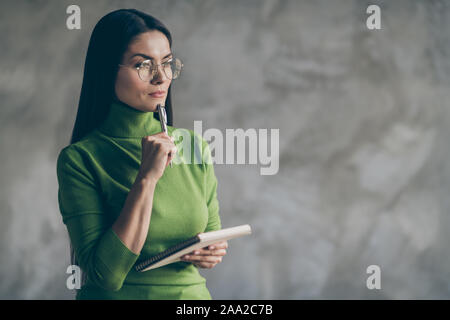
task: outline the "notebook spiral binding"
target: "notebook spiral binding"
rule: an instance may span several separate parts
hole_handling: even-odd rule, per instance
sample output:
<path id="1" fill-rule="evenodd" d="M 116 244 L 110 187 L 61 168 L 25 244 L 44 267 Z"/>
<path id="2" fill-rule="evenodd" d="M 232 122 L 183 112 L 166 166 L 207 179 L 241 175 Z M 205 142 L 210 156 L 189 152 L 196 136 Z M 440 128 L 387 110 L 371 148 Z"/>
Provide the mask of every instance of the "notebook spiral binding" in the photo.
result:
<path id="1" fill-rule="evenodd" d="M 140 263 L 135 266 L 135 270 L 139 272 L 140 271 L 152 265 L 152 264 L 156 263 L 172 254 L 184 249 L 185 248 L 200 241 L 200 240 L 197 235 L 193 237 L 188 239 L 178 244 L 163 251 L 158 254 L 147 259 Z"/>

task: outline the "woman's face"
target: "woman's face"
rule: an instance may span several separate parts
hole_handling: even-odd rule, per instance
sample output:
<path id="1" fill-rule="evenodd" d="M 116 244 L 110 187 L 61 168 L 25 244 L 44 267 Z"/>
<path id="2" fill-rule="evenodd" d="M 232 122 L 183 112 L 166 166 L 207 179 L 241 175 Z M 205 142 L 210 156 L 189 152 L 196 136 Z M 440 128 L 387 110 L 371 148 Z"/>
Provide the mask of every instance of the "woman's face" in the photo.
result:
<path id="1" fill-rule="evenodd" d="M 130 67 L 119 67 L 115 84 L 115 89 L 116 97 L 121 101 L 132 107 L 145 112 L 155 112 L 157 104 L 165 105 L 168 89 L 171 83 L 171 79 L 168 79 L 161 66 L 158 67 L 158 74 L 152 80 L 144 81 L 140 79 L 137 71 L 134 67 L 142 61 L 150 59 L 153 64 L 160 64 L 172 56 L 168 40 L 164 34 L 159 31 L 149 31 L 139 35 L 130 44 L 122 59 L 121 64 Z M 153 96 L 150 94 L 159 91 L 163 91 L 162 96 Z"/>

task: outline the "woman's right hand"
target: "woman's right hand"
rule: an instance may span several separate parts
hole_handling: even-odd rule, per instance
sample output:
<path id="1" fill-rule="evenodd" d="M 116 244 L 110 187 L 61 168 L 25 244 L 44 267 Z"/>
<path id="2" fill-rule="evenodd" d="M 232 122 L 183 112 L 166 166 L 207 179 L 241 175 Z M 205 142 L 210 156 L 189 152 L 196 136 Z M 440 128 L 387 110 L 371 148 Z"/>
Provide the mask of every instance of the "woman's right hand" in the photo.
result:
<path id="1" fill-rule="evenodd" d="M 160 179 L 169 163 L 176 155 L 177 149 L 173 141 L 174 141 L 173 137 L 168 136 L 165 132 L 160 132 L 153 135 L 143 137 L 141 141 L 142 148 L 141 163 L 137 177 L 137 179 L 141 179 L 156 182 Z"/>

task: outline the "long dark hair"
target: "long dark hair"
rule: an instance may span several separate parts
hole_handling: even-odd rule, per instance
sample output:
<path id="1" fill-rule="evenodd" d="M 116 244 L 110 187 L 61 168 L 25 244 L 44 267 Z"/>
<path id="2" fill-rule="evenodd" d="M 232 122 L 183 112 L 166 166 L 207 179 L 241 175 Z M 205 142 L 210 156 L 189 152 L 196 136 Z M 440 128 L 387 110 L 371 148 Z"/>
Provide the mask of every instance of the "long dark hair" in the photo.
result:
<path id="1" fill-rule="evenodd" d="M 85 60 L 83 80 L 77 113 L 70 143 L 76 143 L 100 125 L 106 118 L 111 103 L 115 97 L 115 82 L 120 62 L 131 41 L 140 34 L 149 31 L 157 30 L 163 33 L 167 38 L 172 48 L 172 38 L 169 30 L 156 18 L 143 12 L 133 9 L 121 9 L 109 13 L 99 20 L 92 32 Z M 165 104 L 168 125 L 173 125 L 173 117 L 171 99 L 171 85 L 169 88 Z M 71 265 L 77 265 L 77 261 L 72 244 L 70 244 L 71 258 Z M 86 282 L 86 275 L 83 271 L 82 284 Z M 159 120 L 158 113 L 153 116 Z"/>

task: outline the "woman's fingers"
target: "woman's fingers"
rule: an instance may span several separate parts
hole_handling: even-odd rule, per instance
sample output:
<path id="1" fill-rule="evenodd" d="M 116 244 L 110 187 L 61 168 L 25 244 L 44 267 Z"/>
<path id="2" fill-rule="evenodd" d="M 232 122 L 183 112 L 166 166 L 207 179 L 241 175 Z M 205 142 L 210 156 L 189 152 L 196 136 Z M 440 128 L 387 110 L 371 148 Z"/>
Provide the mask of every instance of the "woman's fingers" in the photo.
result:
<path id="1" fill-rule="evenodd" d="M 194 251 L 193 251 L 188 254 L 190 256 L 223 256 L 227 254 L 226 249 L 208 250 L 202 249 L 198 249 Z"/>
<path id="2" fill-rule="evenodd" d="M 208 255 L 219 256 L 223 256 L 227 254 L 226 249 L 210 250 L 206 250 L 202 249 L 204 250 L 200 250 L 199 255 Z"/>
<path id="3" fill-rule="evenodd" d="M 182 256 L 181 259 L 182 261 L 191 262 L 198 267 L 205 268 L 211 268 L 222 261 L 222 257 L 226 255 L 226 248 L 228 248 L 228 244 L 226 240 L 200 249 L 195 250 L 186 255 Z"/>
<path id="4" fill-rule="evenodd" d="M 224 241 L 214 244 L 208 246 L 208 249 L 217 249 L 221 248 L 225 249 L 228 248 L 228 244 L 227 241 Z"/>
<path id="5" fill-rule="evenodd" d="M 193 263 L 196 266 L 200 268 L 208 268 L 208 269 L 212 268 L 216 265 L 222 261 L 222 256 L 208 255 L 204 255 L 196 254 L 198 255 L 193 254 L 195 255 L 187 255 L 182 257 L 182 261 L 189 262 Z"/>
<path id="6" fill-rule="evenodd" d="M 185 260 L 193 262 L 203 262 L 214 263 L 218 263 L 222 261 L 222 256 L 206 255 L 188 255 L 184 257 Z"/>

